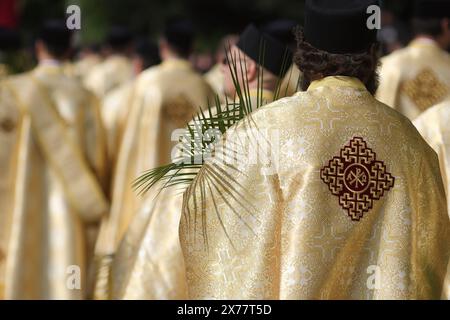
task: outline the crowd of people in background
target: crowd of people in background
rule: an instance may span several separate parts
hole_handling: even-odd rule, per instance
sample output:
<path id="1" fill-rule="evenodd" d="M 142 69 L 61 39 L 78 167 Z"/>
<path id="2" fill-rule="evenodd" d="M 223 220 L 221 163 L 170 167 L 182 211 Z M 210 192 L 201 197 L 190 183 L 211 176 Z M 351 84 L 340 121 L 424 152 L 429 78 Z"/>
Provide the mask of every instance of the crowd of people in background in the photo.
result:
<path id="1" fill-rule="evenodd" d="M 0 28 L 0 299 L 151 299 L 220 298 L 437 298 L 449 295 L 450 284 L 443 285 L 448 261 L 450 234 L 444 191 L 450 189 L 448 121 L 450 117 L 450 6 L 447 0 L 416 1 L 417 6 L 408 23 L 383 10 L 381 31 L 359 31 L 356 22 L 365 13 L 349 1 L 341 3 L 348 22 L 328 20 L 330 15 L 341 16 L 331 1 L 307 1 L 305 27 L 289 19 L 276 19 L 256 26 L 251 23 L 238 34 L 226 34 L 215 46 L 197 53 L 194 43 L 199 31 L 188 18 L 168 19 L 157 40 L 135 35 L 124 25 L 111 26 L 103 43 L 74 45 L 75 38 L 62 19 L 43 21 L 31 47 L 25 48 L 16 29 Z M 253 168 L 241 166 L 251 181 L 211 161 L 220 174 L 205 166 L 199 178 L 183 197 L 179 192 L 153 190 L 141 196 L 131 186 L 145 171 L 171 163 L 176 142 L 172 134 L 192 121 L 195 115 L 210 106 L 219 107 L 238 95 L 236 85 L 248 87 L 250 102 L 274 106 L 255 113 L 255 123 L 268 130 L 275 124 L 292 131 L 280 140 L 300 153 L 309 148 L 309 164 L 299 169 L 289 167 L 302 159 L 303 154 L 286 153 L 277 182 L 260 177 Z M 359 285 L 366 282 L 354 275 L 355 287 L 344 281 L 339 270 L 329 270 L 328 252 L 319 259 L 298 255 L 293 244 L 303 248 L 320 237 L 336 242 L 343 253 L 353 249 L 359 256 L 344 254 L 333 259 L 360 271 L 358 261 L 372 261 L 363 250 L 391 251 L 377 261 L 388 270 L 389 285 L 371 296 Z M 318 168 L 342 147 L 340 162 L 348 150 L 371 154 L 373 163 L 338 164 L 378 173 L 364 190 L 333 186 L 331 167 Z M 232 191 L 243 187 L 240 195 L 255 191 L 244 198 L 261 211 L 262 221 L 244 220 L 264 234 L 260 243 L 235 228 L 242 222 L 233 215 L 246 215 L 244 206 Z M 329 212 L 334 195 L 353 221 L 360 221 L 373 238 L 345 229 L 347 215 L 334 219 L 324 214 L 317 222 L 306 211 Z M 201 228 L 208 231 L 218 251 L 208 256 L 197 245 Z M 235 178 L 236 186 L 221 185 L 203 194 L 199 184 L 208 185 L 213 174 L 215 179 Z M 405 280 L 409 289 L 399 288 L 395 268 L 414 273 L 416 280 Z M 244 62 L 236 79 L 232 71 L 230 57 Z M 386 232 L 383 218 L 372 218 L 384 212 L 397 212 L 400 216 L 385 214 L 390 224 Z M 322 103 L 321 96 L 334 101 L 338 112 Z M 243 265 L 239 270 L 230 254 L 234 249 Z M 305 212 L 303 217 L 288 218 L 288 210 Z M 266 44 L 265 60 L 260 61 L 260 41 Z M 326 198 L 329 187 L 331 200 L 317 201 L 311 192 Z M 224 221 L 212 214 L 217 210 L 228 213 Z M 289 175 L 290 170 L 301 172 L 302 182 Z M 266 217 L 278 211 L 286 222 Z M 290 287 L 290 279 L 301 277 L 298 287 Z M 307 235 L 318 230 L 311 238 L 292 235 L 290 231 Z M 195 212 L 195 223 L 181 215 Z M 309 222 L 310 230 L 302 230 L 300 220 Z M 283 116 L 273 111 L 282 108 L 291 112 Z M 240 239 L 236 249 L 227 238 Z M 303 132 L 319 123 L 319 131 Z M 239 129 L 245 131 L 253 124 L 245 122 Z M 293 107 L 298 104 L 306 106 L 302 113 Z M 327 224 L 338 226 L 329 235 Z M 411 233 L 413 244 L 408 243 L 405 233 Z M 309 176 L 317 170 L 317 184 Z M 366 194 L 373 182 L 378 189 Z M 210 210 L 206 219 L 197 212 Z M 377 1 L 361 0 L 359 4 L 366 5 Z M 345 120 L 349 129 L 342 129 L 340 122 Z M 293 129 L 293 120 L 304 129 Z M 352 112 L 339 108 L 347 103 Z M 330 282 L 318 281 L 319 273 Z M 197 201 L 208 204 L 199 210 Z M 279 234 L 281 240 L 273 238 L 269 233 Z M 319 264 L 313 277 L 314 260 Z M 436 151 L 440 165 L 428 145 Z M 221 224 L 230 228 L 222 234 Z M 336 247 L 324 248 L 334 254 Z M 284 261 L 280 268 L 273 260 Z M 355 36 L 344 33 L 355 29 Z M 414 121 L 420 136 L 409 121 Z M 351 200 L 356 194 L 364 199 Z M 418 224 L 425 232 L 415 230 Z M 329 23 L 334 29 L 324 28 Z"/>

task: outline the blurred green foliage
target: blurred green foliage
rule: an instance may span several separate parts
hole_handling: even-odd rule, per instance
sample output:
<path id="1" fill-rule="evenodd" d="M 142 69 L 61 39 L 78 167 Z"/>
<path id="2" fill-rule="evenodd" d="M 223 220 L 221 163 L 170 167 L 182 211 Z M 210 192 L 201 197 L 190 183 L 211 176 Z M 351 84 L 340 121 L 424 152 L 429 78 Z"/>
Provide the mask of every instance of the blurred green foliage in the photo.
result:
<path id="1" fill-rule="evenodd" d="M 140 0 L 81 0 L 70 2 L 79 4 L 83 15 L 82 19 L 83 27 L 81 34 L 81 40 L 85 43 L 101 40 L 110 24 L 122 24 L 127 25 L 138 34 L 145 34 L 155 38 L 159 35 L 163 28 L 165 19 L 176 16 L 190 17 L 199 31 L 198 46 L 203 47 L 211 42 L 215 42 L 226 33 L 238 33 L 248 22 L 252 21 L 257 23 L 280 17 L 296 19 L 302 21 L 303 1 L 295 0 L 222 0 L 218 1 L 194 0 L 152 0 L 148 1 Z"/>
<path id="2" fill-rule="evenodd" d="M 249 22 L 262 23 L 272 19 L 283 18 L 288 18 L 296 20 L 302 24 L 304 0 L 164 0 L 18 0 L 20 7 L 21 32 L 25 39 L 31 40 L 41 22 L 47 18 L 64 18 L 66 15 L 65 11 L 68 5 L 73 4 L 79 5 L 81 9 L 82 28 L 77 38 L 81 44 L 87 44 L 95 42 L 101 42 L 111 24 L 123 24 L 129 26 L 134 33 L 141 35 L 147 35 L 155 39 L 161 31 L 167 18 L 174 16 L 182 16 L 191 18 L 199 31 L 197 48 L 213 47 L 220 37 L 227 33 L 238 33 Z M 411 1 L 407 0 L 384 0 L 386 6 L 401 15 L 405 12 Z"/>

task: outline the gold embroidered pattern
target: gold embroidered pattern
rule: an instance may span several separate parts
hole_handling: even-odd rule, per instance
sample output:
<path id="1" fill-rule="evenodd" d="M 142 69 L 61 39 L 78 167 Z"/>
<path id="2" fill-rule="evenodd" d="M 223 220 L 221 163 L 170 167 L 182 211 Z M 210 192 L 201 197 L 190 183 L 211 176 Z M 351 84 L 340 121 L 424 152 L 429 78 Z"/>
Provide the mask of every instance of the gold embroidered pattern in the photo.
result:
<path id="1" fill-rule="evenodd" d="M 14 130 L 15 126 L 15 125 L 14 121 L 8 118 L 4 118 L 6 119 L 0 119 L 0 129 L 5 132 L 10 132 Z"/>
<path id="2" fill-rule="evenodd" d="M 163 110 L 164 118 L 169 120 L 173 122 L 176 126 L 181 127 L 185 126 L 192 117 L 195 112 L 195 110 L 191 103 L 185 97 L 181 95 L 174 98 L 169 101 L 163 106 Z"/>
<path id="3" fill-rule="evenodd" d="M 366 143 L 363 138 L 355 137 L 345 147 L 341 149 L 340 156 L 333 157 L 325 167 L 320 172 L 321 178 L 328 186 L 331 193 L 339 198 L 339 203 L 344 210 L 347 210 L 348 214 L 353 221 L 359 221 L 363 216 L 367 212 L 373 207 L 373 201 L 381 199 L 385 191 L 389 191 L 394 186 L 395 178 L 387 171 L 384 162 L 376 160 L 376 154 L 372 149 L 368 148 Z"/>
<path id="4" fill-rule="evenodd" d="M 406 81 L 403 85 L 403 91 L 416 105 L 422 112 L 434 105 L 440 102 L 447 96 L 448 92 L 447 86 L 440 81 L 431 69 L 428 68 L 423 70 L 413 79 Z"/>

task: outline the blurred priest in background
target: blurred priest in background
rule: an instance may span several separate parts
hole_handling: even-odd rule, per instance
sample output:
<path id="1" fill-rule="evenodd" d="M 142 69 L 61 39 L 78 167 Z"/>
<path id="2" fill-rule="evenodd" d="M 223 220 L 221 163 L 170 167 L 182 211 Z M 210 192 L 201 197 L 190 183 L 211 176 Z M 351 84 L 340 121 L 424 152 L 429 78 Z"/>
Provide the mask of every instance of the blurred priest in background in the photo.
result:
<path id="1" fill-rule="evenodd" d="M 107 37 L 107 42 L 105 50 L 106 58 L 99 64 L 95 65 L 86 78 L 84 83 L 86 87 L 92 91 L 101 99 L 112 90 L 127 82 L 133 78 L 133 67 L 130 59 L 133 49 L 132 35 L 126 27 L 120 26 L 113 26 L 110 31 Z"/>
<path id="2" fill-rule="evenodd" d="M 377 99 L 392 107 L 412 120 L 430 107 L 443 101 L 450 93 L 450 55 L 447 51 L 450 47 L 450 0 L 415 0 L 414 7 L 413 27 L 416 37 L 406 48 L 398 50 L 381 59 L 380 84 L 377 93 Z"/>
<path id="3" fill-rule="evenodd" d="M 172 150 L 176 143 L 172 139 L 172 132 L 176 129 L 184 127 L 198 111 L 200 107 L 207 107 L 208 101 L 213 104 L 214 98 L 213 91 L 200 74 L 196 73 L 190 64 L 188 58 L 191 52 L 194 38 L 194 29 L 190 21 L 183 19 L 175 19 L 168 22 L 159 44 L 160 56 L 163 62 L 159 66 L 152 67 L 142 73 L 133 85 L 132 99 L 128 103 L 130 110 L 120 146 L 114 178 L 114 184 L 112 194 L 112 208 L 109 216 L 103 220 L 96 249 L 96 253 L 99 267 L 97 281 L 96 298 L 102 299 L 109 296 L 109 279 L 110 265 L 119 243 L 136 211 L 140 206 L 142 199 L 132 188 L 133 181 L 148 169 L 170 162 Z"/>
<path id="4" fill-rule="evenodd" d="M 178 236 L 178 226 L 180 221 L 182 206 L 182 193 L 179 187 L 173 186 L 160 192 L 158 188 L 151 189 L 145 197 L 121 243 L 116 254 L 112 268 L 111 298 L 116 299 L 187 299 L 185 268 Z M 287 47 L 267 34 L 263 33 L 251 24 L 241 35 L 238 43 L 228 48 L 227 52 L 230 63 L 239 59 L 242 62 L 237 64 L 236 72 L 242 87 L 246 81 L 250 90 L 249 97 L 254 109 L 273 101 L 274 94 L 279 79 L 277 75 L 284 75 L 286 70 L 283 58 Z M 232 66 L 222 67 L 224 75 L 226 94 L 231 97 L 236 96 L 236 90 L 231 76 Z M 265 48 L 265 57 L 264 62 L 258 62 L 263 41 Z M 259 91 L 261 100 L 256 97 Z M 291 62 L 292 58 L 288 55 L 287 59 Z"/>
<path id="5" fill-rule="evenodd" d="M 0 84 L 0 236 L 0 296 L 6 299 L 82 299 L 88 296 L 87 268 L 94 252 L 89 252 L 86 232 L 108 212 L 108 204 L 103 193 L 106 153 L 98 103 L 95 97 L 81 86 L 77 80 L 64 74 L 62 63 L 70 48 L 71 36 L 63 21 L 47 21 L 34 44 L 39 64 L 33 71 L 8 78 Z"/>

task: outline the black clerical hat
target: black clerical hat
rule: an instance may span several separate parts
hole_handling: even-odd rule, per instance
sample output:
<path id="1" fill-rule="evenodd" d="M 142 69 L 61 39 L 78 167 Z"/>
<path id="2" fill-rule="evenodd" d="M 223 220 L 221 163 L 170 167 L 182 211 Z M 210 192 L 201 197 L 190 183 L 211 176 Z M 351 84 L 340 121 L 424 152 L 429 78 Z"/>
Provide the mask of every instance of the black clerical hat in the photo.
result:
<path id="1" fill-rule="evenodd" d="M 14 50 L 18 49 L 21 45 L 21 41 L 19 33 L 16 30 L 5 28 L 0 27 L 0 50 Z"/>
<path id="2" fill-rule="evenodd" d="M 60 20 L 49 20 L 45 21 L 39 33 L 38 38 L 51 47 L 64 49 L 70 47 L 71 43 L 72 36 L 72 32 L 68 29 L 64 21 Z"/>
<path id="3" fill-rule="evenodd" d="M 414 4 L 414 17 L 424 19 L 437 19 L 450 18 L 450 0 L 416 0 Z"/>
<path id="4" fill-rule="evenodd" d="M 253 60 L 275 75 L 278 76 L 283 76 L 292 62 L 292 58 L 290 50 L 285 45 L 268 34 L 259 31 L 255 26 L 251 24 L 244 31 L 240 36 L 236 46 Z"/>
<path id="5" fill-rule="evenodd" d="M 140 57 L 144 62 L 144 68 L 148 68 L 149 67 L 160 63 L 161 61 L 159 54 L 159 50 L 157 45 L 155 43 L 151 42 L 146 39 L 142 38 L 138 38 L 136 42 L 135 47 L 135 54 Z"/>
<path id="6" fill-rule="evenodd" d="M 170 18 L 166 23 L 164 32 L 164 36 L 167 42 L 171 45 L 187 53 L 191 49 L 194 36 L 195 32 L 194 27 L 191 21 L 187 19 L 181 18 Z"/>
<path id="7" fill-rule="evenodd" d="M 267 33 L 281 42 L 287 45 L 295 44 L 295 40 L 294 31 L 297 26 L 298 26 L 298 22 L 293 20 L 285 19 L 274 20 L 269 22 L 262 27 L 260 31 Z"/>
<path id="8" fill-rule="evenodd" d="M 372 5 L 379 5 L 379 1 L 375 0 L 306 0 L 305 11 L 305 21 L 304 32 L 305 40 L 318 49 L 332 53 L 340 54 L 361 52 L 367 49 L 372 43 L 376 42 L 377 29 L 369 29 L 367 22 L 373 13 L 367 13 L 368 7 Z"/>
<path id="9" fill-rule="evenodd" d="M 128 28 L 120 25 L 113 25 L 110 29 L 108 33 L 106 41 L 108 45 L 109 45 L 113 48 L 119 48 L 124 47 L 130 44 L 132 41 L 133 36 Z"/>

